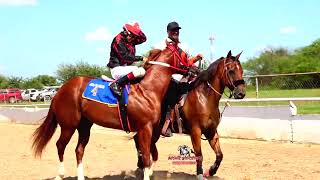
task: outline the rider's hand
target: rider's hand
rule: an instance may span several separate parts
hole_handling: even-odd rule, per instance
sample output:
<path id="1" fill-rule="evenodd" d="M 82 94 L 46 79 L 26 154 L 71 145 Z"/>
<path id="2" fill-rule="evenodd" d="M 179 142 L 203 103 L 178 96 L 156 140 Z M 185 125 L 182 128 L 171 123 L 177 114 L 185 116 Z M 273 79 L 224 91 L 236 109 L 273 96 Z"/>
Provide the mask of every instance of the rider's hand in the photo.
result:
<path id="1" fill-rule="evenodd" d="M 201 60 L 203 59 L 203 55 L 202 54 L 198 54 L 197 57 L 200 61 Z"/>
<path id="2" fill-rule="evenodd" d="M 149 59 L 147 57 L 143 57 L 143 59 L 142 59 L 144 63 Z"/>

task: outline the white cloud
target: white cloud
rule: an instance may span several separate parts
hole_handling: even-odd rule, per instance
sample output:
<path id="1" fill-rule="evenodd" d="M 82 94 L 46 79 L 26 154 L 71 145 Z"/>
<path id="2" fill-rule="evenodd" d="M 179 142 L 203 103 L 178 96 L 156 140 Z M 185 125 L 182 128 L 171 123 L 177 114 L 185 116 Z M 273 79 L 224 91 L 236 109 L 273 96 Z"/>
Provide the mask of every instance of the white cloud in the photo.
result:
<path id="1" fill-rule="evenodd" d="M 37 0 L 0 0 L 0 7 L 1 5 L 14 6 L 20 6 L 31 5 L 35 5 L 37 4 Z"/>
<path id="2" fill-rule="evenodd" d="M 97 29 L 93 32 L 90 32 L 86 33 L 85 38 L 86 40 L 91 41 L 109 40 L 113 37 L 112 36 L 109 30 L 105 27 L 101 27 Z"/>
<path id="3" fill-rule="evenodd" d="M 288 34 L 292 34 L 296 33 L 297 30 L 296 27 L 290 26 L 286 26 L 288 27 L 281 27 L 280 30 L 280 34 L 284 34 L 284 35 Z"/>

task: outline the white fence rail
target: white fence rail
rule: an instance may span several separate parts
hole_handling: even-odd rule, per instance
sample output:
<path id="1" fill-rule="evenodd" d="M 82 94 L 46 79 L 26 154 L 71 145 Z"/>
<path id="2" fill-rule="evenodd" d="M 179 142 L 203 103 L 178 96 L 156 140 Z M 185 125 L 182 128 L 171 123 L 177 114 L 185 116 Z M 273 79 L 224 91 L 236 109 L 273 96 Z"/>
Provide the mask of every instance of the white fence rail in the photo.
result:
<path id="1" fill-rule="evenodd" d="M 218 130 L 220 135 L 226 137 L 252 139 L 274 140 L 309 143 L 316 143 L 320 144 L 320 115 L 299 115 L 293 116 L 289 106 L 253 106 L 249 107 L 243 106 L 232 106 L 226 108 L 223 114 Z M 44 119 L 48 112 L 48 108 L 34 108 L 0 107 L 0 122 L 7 122 L 27 124 L 40 124 Z"/>

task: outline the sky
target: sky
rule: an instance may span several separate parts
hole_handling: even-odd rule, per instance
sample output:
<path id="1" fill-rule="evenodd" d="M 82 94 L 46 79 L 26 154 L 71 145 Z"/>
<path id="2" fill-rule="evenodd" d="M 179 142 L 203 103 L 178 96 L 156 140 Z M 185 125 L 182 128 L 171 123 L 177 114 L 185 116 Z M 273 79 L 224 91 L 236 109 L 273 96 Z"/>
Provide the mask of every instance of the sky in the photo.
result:
<path id="1" fill-rule="evenodd" d="M 182 28 L 180 32 L 180 41 L 186 44 L 191 55 L 203 54 L 206 59 L 210 59 L 212 53 L 214 60 L 222 56 L 226 56 L 230 49 L 234 55 L 243 51 L 240 60 L 244 62 L 249 58 L 256 57 L 266 48 L 275 47 L 284 47 L 291 50 L 308 45 L 320 37 L 320 0 L 266 0 L 262 1 L 256 0 L 175 0 L 97 0 L 93 1 L 87 0 L 0 0 L 0 74 L 7 76 L 15 76 L 29 78 L 45 74 L 55 76 L 59 65 L 64 64 L 73 64 L 80 61 L 102 66 L 106 66 L 109 58 L 111 40 L 122 30 L 123 23 L 136 20 L 147 37 L 147 42 L 137 46 L 137 55 L 143 54 L 167 37 L 166 27 L 169 22 L 176 21 Z M 209 36 L 214 36 L 213 46 L 210 46 Z"/>

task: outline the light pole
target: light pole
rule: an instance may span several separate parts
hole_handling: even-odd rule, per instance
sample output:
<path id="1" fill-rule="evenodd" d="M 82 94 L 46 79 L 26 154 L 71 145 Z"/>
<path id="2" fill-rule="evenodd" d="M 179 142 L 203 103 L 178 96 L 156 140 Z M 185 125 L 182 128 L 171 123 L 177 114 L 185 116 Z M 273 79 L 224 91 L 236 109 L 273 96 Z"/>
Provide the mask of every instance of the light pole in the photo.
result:
<path id="1" fill-rule="evenodd" d="M 212 63 L 213 59 L 213 53 L 214 47 L 213 46 L 213 42 L 215 39 L 213 35 L 212 34 L 209 38 L 210 44 L 210 59 Z"/>

